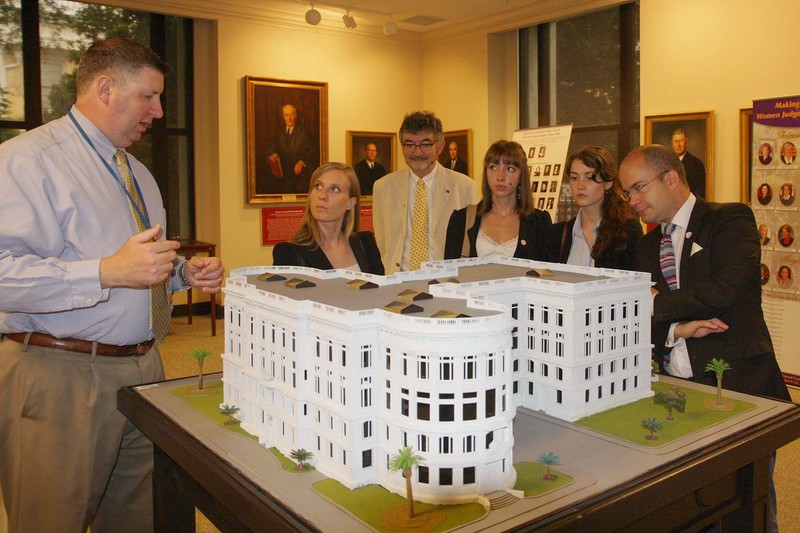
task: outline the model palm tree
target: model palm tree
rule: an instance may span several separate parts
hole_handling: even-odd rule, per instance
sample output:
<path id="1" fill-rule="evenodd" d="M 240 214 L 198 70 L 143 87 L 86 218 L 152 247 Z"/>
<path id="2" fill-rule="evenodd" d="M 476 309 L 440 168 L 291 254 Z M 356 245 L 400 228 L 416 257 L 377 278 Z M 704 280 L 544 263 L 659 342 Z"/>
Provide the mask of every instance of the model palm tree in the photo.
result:
<path id="1" fill-rule="evenodd" d="M 725 360 L 713 358 L 706 366 L 704 371 L 709 372 L 714 372 L 716 377 L 717 386 L 716 397 L 716 405 L 722 405 L 722 385 L 723 373 L 731 368 L 729 364 Z"/>
<path id="2" fill-rule="evenodd" d="M 199 348 L 191 351 L 191 356 L 197 360 L 199 369 L 199 374 L 198 389 L 201 390 L 203 389 L 203 366 L 205 358 L 211 355 L 211 351 L 205 348 Z"/>
<path id="3" fill-rule="evenodd" d="M 234 405 L 223 404 L 220 408 L 220 412 L 225 415 L 229 416 L 229 420 L 224 423 L 228 425 L 235 423 L 236 421 L 234 417 L 236 413 L 237 413 L 241 410 Z"/>
<path id="4" fill-rule="evenodd" d="M 650 417 L 643 420 L 641 426 L 651 432 L 645 438 L 649 440 L 655 440 L 659 438 L 655 434 L 663 428 L 663 423 L 654 417 Z"/>
<path id="5" fill-rule="evenodd" d="M 557 476 L 551 473 L 551 466 L 562 464 L 559 456 L 552 452 L 546 452 L 539 455 L 537 461 L 546 467 L 546 473 L 543 477 L 543 479 L 548 480 L 553 480 L 557 478 Z"/>
<path id="6" fill-rule="evenodd" d="M 398 453 L 392 456 L 389 465 L 389 470 L 392 472 L 400 471 L 405 479 L 406 483 L 406 489 L 409 508 L 409 518 L 415 518 L 413 494 L 411 479 L 413 469 L 426 459 L 422 456 L 414 454 L 412 447 L 406 447 L 399 449 Z"/>
<path id="7" fill-rule="evenodd" d="M 297 467 L 299 470 L 303 470 L 307 469 L 307 461 L 313 457 L 313 452 L 310 452 L 304 449 L 299 449 L 295 450 L 292 450 L 290 454 L 291 458 L 297 461 Z"/>

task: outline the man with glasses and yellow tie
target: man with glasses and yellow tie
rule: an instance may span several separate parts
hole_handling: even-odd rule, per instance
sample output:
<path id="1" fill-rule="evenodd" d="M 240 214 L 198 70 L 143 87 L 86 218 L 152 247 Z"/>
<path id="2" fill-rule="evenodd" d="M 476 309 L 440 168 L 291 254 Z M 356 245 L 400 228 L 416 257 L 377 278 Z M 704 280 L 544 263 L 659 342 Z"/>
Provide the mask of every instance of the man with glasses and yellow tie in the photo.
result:
<path id="1" fill-rule="evenodd" d="M 116 408 L 116 392 L 122 387 L 162 380 L 164 376 L 158 345 L 169 331 L 171 310 L 169 292 L 195 287 L 209 294 L 219 291 L 224 270 L 219 258 L 193 257 L 187 262 L 177 256 L 178 242 L 164 239 L 165 213 L 158 186 L 148 169 L 126 151 L 163 113 L 160 99 L 170 67 L 151 50 L 123 36 L 94 43 L 81 57 L 76 74 L 77 101 L 65 116 L 0 144 L 0 334 L 0 483 L 10 531 L 85 531 L 90 525 L 93 532 L 152 531 L 152 445 Z"/>
<path id="2" fill-rule="evenodd" d="M 443 124 L 432 112 L 418 111 L 406 115 L 399 132 L 404 157 L 408 168 L 387 175 L 375 182 L 373 192 L 373 223 L 377 242 L 388 275 L 398 271 L 417 270 L 423 261 L 443 259 L 448 221 L 453 211 L 477 202 L 477 192 L 473 181 L 465 175 L 446 168 L 437 162 L 444 146 Z"/>
<path id="3" fill-rule="evenodd" d="M 652 342 L 654 359 L 670 375 L 714 386 L 716 382 L 715 373 L 706 371 L 706 365 L 714 358 L 726 359 L 731 368 L 725 374 L 724 388 L 740 392 L 791 400 L 776 360 L 761 306 L 760 244 L 758 231 L 752 209 L 741 203 L 721 203 L 707 202 L 690 191 L 683 164 L 672 150 L 660 145 L 638 147 L 625 157 L 619 171 L 623 197 L 645 223 L 661 225 L 641 238 L 637 247 L 634 269 L 650 273 L 655 284 L 653 290 Z M 773 522 L 776 515 L 773 495 L 770 515 Z"/>

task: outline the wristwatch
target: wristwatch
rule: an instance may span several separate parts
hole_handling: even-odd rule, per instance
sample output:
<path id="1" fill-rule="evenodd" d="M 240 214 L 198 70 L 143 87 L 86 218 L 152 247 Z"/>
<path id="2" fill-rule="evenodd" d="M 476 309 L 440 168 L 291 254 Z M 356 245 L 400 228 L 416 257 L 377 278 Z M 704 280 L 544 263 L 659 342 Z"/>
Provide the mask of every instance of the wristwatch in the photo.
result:
<path id="1" fill-rule="evenodd" d="M 178 270 L 178 276 L 181 282 L 184 287 L 192 287 L 188 277 L 186 270 L 186 262 L 183 262 L 180 266 Z"/>

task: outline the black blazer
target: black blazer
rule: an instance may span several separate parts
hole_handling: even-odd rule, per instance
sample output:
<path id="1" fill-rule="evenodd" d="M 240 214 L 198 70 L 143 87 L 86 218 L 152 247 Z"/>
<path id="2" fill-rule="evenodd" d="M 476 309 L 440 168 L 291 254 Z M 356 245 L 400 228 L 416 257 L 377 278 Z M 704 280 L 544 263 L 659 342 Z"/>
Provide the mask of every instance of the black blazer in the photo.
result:
<path id="1" fill-rule="evenodd" d="M 321 248 L 312 249 L 311 247 L 298 245 L 287 241 L 277 244 L 273 249 L 273 265 L 305 266 L 325 270 L 333 269 L 332 265 Z M 361 270 L 360 271 L 378 275 L 384 275 L 384 268 L 374 235 L 370 232 L 358 232 L 348 240 Z"/>
<path id="2" fill-rule="evenodd" d="M 702 198 L 706 198 L 706 174 L 705 167 L 702 161 L 687 151 L 682 160 L 687 180 L 691 191 L 696 196 Z"/>
<path id="3" fill-rule="evenodd" d="M 551 219 L 548 212 L 537 209 L 524 219 L 520 220 L 518 244 L 513 257 L 544 261 L 546 252 L 546 233 L 551 224 Z M 445 245 L 444 258 L 449 259 L 460 258 L 463 245 L 464 234 L 466 223 L 466 208 L 452 212 L 448 226 Z M 475 245 L 481 221 L 480 215 L 476 215 L 475 223 L 467 232 L 470 245 L 469 257 L 477 257 Z M 479 202 L 477 209 L 480 211 L 481 206 Z"/>
<path id="4" fill-rule="evenodd" d="M 724 375 L 725 388 L 753 394 L 761 394 L 784 399 L 790 399 L 775 359 L 770 336 L 761 307 L 760 258 L 761 253 L 758 232 L 752 209 L 741 203 L 708 203 L 699 197 L 690 217 L 681 254 L 679 278 L 680 288 L 671 292 L 659 265 L 661 231 L 658 227 L 639 240 L 635 261 L 636 270 L 650 273 L 658 291 L 653 301 L 652 340 L 656 360 L 662 365 L 664 354 L 670 352 L 665 343 L 671 323 L 703 319 L 718 318 L 730 327 L 726 332 L 710 334 L 702 338 L 691 338 L 686 340 L 694 378 L 713 382 L 713 373 L 706 374 L 705 367 L 713 358 L 724 358 L 733 368 Z M 750 364 L 745 360 L 757 357 L 760 364 Z"/>
<path id="5" fill-rule="evenodd" d="M 547 261 L 557 263 L 567 263 L 571 248 L 573 238 L 572 234 L 576 218 L 570 220 L 553 224 L 549 231 L 547 249 Z M 628 243 L 623 252 L 595 261 L 595 266 L 601 268 L 608 268 L 630 270 L 634 269 L 634 260 L 637 244 L 642 235 L 642 227 L 638 220 L 630 219 L 628 223 Z M 564 244 L 562 249 L 562 238 L 564 238 Z M 563 232 L 566 225 L 566 234 Z"/>

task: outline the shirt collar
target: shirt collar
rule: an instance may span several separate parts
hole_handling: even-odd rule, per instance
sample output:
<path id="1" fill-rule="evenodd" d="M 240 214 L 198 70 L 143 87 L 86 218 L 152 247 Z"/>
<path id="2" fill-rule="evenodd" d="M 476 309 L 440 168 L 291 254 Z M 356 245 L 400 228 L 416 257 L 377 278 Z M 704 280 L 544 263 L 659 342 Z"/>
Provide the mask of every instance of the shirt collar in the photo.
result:
<path id="1" fill-rule="evenodd" d="M 693 193 L 690 193 L 688 198 L 675 214 L 670 222 L 681 228 L 685 231 L 688 227 L 689 221 L 697 199 Z M 662 233 L 666 224 L 662 222 L 661 227 Z"/>
<path id="2" fill-rule="evenodd" d="M 73 105 L 70 111 L 73 116 L 88 137 L 100 156 L 106 160 L 110 160 L 115 156 L 117 149 L 106 135 L 74 105 Z"/>

